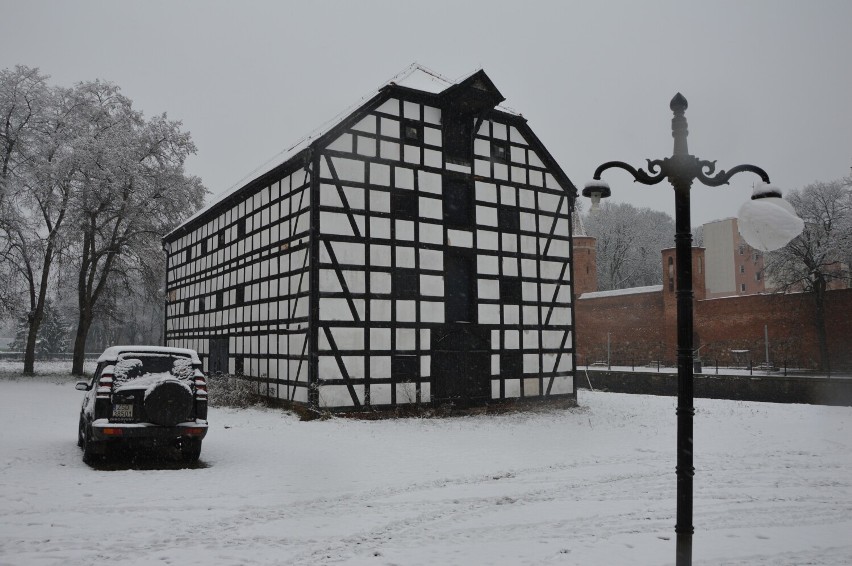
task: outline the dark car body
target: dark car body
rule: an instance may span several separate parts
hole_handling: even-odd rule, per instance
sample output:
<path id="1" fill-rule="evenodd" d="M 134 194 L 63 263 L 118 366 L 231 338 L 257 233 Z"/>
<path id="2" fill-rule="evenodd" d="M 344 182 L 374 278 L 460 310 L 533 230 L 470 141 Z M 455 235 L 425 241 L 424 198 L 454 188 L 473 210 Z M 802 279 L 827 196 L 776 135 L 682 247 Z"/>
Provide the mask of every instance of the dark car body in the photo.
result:
<path id="1" fill-rule="evenodd" d="M 200 454 L 202 441 L 208 431 L 207 414 L 207 384 L 199 357 L 194 350 L 151 346 L 117 346 L 108 348 L 99 358 L 95 372 L 91 380 L 76 383 L 78 389 L 86 392 L 81 409 L 78 430 L 78 444 L 83 448 L 85 461 L 91 461 L 95 456 L 108 454 L 114 448 L 178 448 L 184 460 L 195 462 Z"/>

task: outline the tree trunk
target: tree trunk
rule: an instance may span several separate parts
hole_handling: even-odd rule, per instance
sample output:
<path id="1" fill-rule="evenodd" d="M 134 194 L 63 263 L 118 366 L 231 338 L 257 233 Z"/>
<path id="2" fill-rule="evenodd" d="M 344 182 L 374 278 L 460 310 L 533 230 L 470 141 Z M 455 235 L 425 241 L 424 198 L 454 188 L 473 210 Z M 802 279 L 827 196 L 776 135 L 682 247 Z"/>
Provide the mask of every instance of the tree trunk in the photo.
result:
<path id="1" fill-rule="evenodd" d="M 84 371 L 85 355 L 86 342 L 92 320 L 91 315 L 86 315 L 82 313 L 78 320 L 78 325 L 75 337 L 73 354 L 72 371 L 72 375 L 83 375 Z"/>
<path id="2" fill-rule="evenodd" d="M 34 375 L 35 349 L 39 327 L 41 322 L 41 315 L 36 311 L 31 311 L 28 315 L 28 332 L 24 358 L 24 366 L 23 373 L 26 375 Z"/>

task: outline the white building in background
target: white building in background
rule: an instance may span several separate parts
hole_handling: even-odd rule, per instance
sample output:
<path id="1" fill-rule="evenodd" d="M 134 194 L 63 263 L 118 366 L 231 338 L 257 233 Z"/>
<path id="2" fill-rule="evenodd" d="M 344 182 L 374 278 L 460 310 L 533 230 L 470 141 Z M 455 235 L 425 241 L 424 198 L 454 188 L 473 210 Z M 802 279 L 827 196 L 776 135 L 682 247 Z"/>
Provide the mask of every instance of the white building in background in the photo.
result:
<path id="1" fill-rule="evenodd" d="M 164 238 L 168 264 L 165 344 L 193 348 L 202 355 L 206 369 L 243 375 L 257 384 L 258 393 L 274 400 L 320 408 L 390 407 L 420 403 L 481 404 L 495 400 L 556 397 L 575 399 L 571 219 L 577 190 L 518 113 L 497 105 L 505 99 L 482 70 L 454 83 L 414 64 L 331 125 L 292 148 L 275 167 L 216 202 Z"/>
<path id="2" fill-rule="evenodd" d="M 763 253 L 749 246 L 739 234 L 736 218 L 729 218 L 703 224 L 705 256 L 705 281 L 708 298 L 763 293 L 766 289 L 764 274 L 764 258 Z"/>

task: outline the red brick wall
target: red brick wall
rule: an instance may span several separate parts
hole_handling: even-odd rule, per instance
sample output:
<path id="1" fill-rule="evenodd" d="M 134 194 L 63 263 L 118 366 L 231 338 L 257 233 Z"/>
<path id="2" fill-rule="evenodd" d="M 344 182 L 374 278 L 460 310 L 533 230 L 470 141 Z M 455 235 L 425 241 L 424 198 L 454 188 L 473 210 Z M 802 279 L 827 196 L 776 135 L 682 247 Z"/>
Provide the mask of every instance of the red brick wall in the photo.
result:
<path id="1" fill-rule="evenodd" d="M 790 367 L 815 367 L 819 357 L 812 296 L 803 294 L 776 295 L 770 294 L 699 300 L 695 301 L 695 342 L 706 365 L 714 364 L 717 358 L 720 364 L 747 363 L 749 356 L 732 354 L 730 350 L 748 350 L 755 365 L 765 361 L 764 324 L 768 326 L 770 361 L 779 366 L 786 360 Z M 660 357 L 672 364 L 676 358 L 676 316 L 674 300 L 663 300 L 669 288 L 664 284 L 663 293 L 650 293 L 576 300 L 575 305 L 578 364 L 606 359 L 607 333 L 610 333 L 613 361 L 618 364 L 647 363 Z M 852 369 L 852 289 L 831 291 L 827 294 L 826 323 L 832 369 Z M 663 354 L 659 356 L 661 342 Z"/>

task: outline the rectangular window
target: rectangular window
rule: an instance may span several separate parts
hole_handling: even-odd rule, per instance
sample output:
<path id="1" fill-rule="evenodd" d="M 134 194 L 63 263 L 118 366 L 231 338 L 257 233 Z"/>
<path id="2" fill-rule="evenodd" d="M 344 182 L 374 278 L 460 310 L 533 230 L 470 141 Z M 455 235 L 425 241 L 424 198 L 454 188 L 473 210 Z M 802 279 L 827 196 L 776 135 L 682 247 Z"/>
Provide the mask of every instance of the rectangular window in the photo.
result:
<path id="1" fill-rule="evenodd" d="M 225 230 L 220 230 L 217 235 L 217 247 L 220 249 L 225 247 L 226 240 L 225 239 Z"/>
<path id="2" fill-rule="evenodd" d="M 739 271 L 741 274 L 745 273 L 745 269 L 744 265 L 740 265 L 739 267 Z"/>
<path id="3" fill-rule="evenodd" d="M 509 159 L 509 150 L 507 142 L 500 140 L 492 140 L 491 145 L 491 156 L 493 161 L 499 163 L 508 163 Z"/>
<path id="4" fill-rule="evenodd" d="M 755 279 L 756 281 L 760 281 L 762 278 L 762 272 L 759 271 L 755 273 Z"/>
<path id="5" fill-rule="evenodd" d="M 407 143 L 422 143 L 423 136 L 422 135 L 422 126 L 418 123 L 411 120 L 402 120 L 402 130 L 403 140 Z"/>
<path id="6" fill-rule="evenodd" d="M 188 264 L 192 259 L 192 246 L 191 246 L 187 248 L 186 247 L 185 256 L 185 260 Z"/>
<path id="7" fill-rule="evenodd" d="M 744 283 L 743 282 L 740 286 L 741 293 L 746 291 L 746 284 Z"/>
<path id="8" fill-rule="evenodd" d="M 445 175 L 443 187 L 443 216 L 444 222 L 448 227 L 469 228 L 473 225 L 475 208 L 471 181 L 463 176 L 451 175 Z"/>
<path id="9" fill-rule="evenodd" d="M 521 291 L 522 287 L 520 277 L 502 277 L 499 282 L 499 292 L 501 304 L 520 304 L 522 301 L 522 295 Z"/>
<path id="10" fill-rule="evenodd" d="M 444 121 L 443 130 L 445 149 L 445 157 L 447 161 L 458 164 L 468 165 L 472 162 L 473 144 L 473 120 L 472 116 L 466 116 L 455 114 L 445 111 L 443 115 Z"/>
<path id="11" fill-rule="evenodd" d="M 738 249 L 739 255 L 744 255 L 745 253 L 745 246 L 742 244 L 740 244 Z"/>
<path id="12" fill-rule="evenodd" d="M 416 270 L 409 268 L 396 268 L 392 274 L 392 296 L 397 299 L 417 299 L 419 295 L 419 278 Z"/>
<path id="13" fill-rule="evenodd" d="M 500 205 L 498 208 L 498 225 L 501 231 L 508 232 L 518 232 L 520 229 L 520 211 L 518 207 L 514 206 Z"/>
<path id="14" fill-rule="evenodd" d="M 392 356 L 391 361 L 391 375 L 393 379 L 399 381 L 414 380 L 417 376 L 417 366 L 418 356 L 414 355 L 401 355 L 397 354 Z"/>
<path id="15" fill-rule="evenodd" d="M 519 352 L 505 352 L 500 354 L 500 376 L 506 378 L 520 378 L 522 375 L 522 354 Z"/>
<path id="16" fill-rule="evenodd" d="M 391 212 L 395 219 L 417 220 L 419 216 L 419 201 L 415 192 L 411 190 L 402 189 L 392 190 L 391 197 Z"/>

